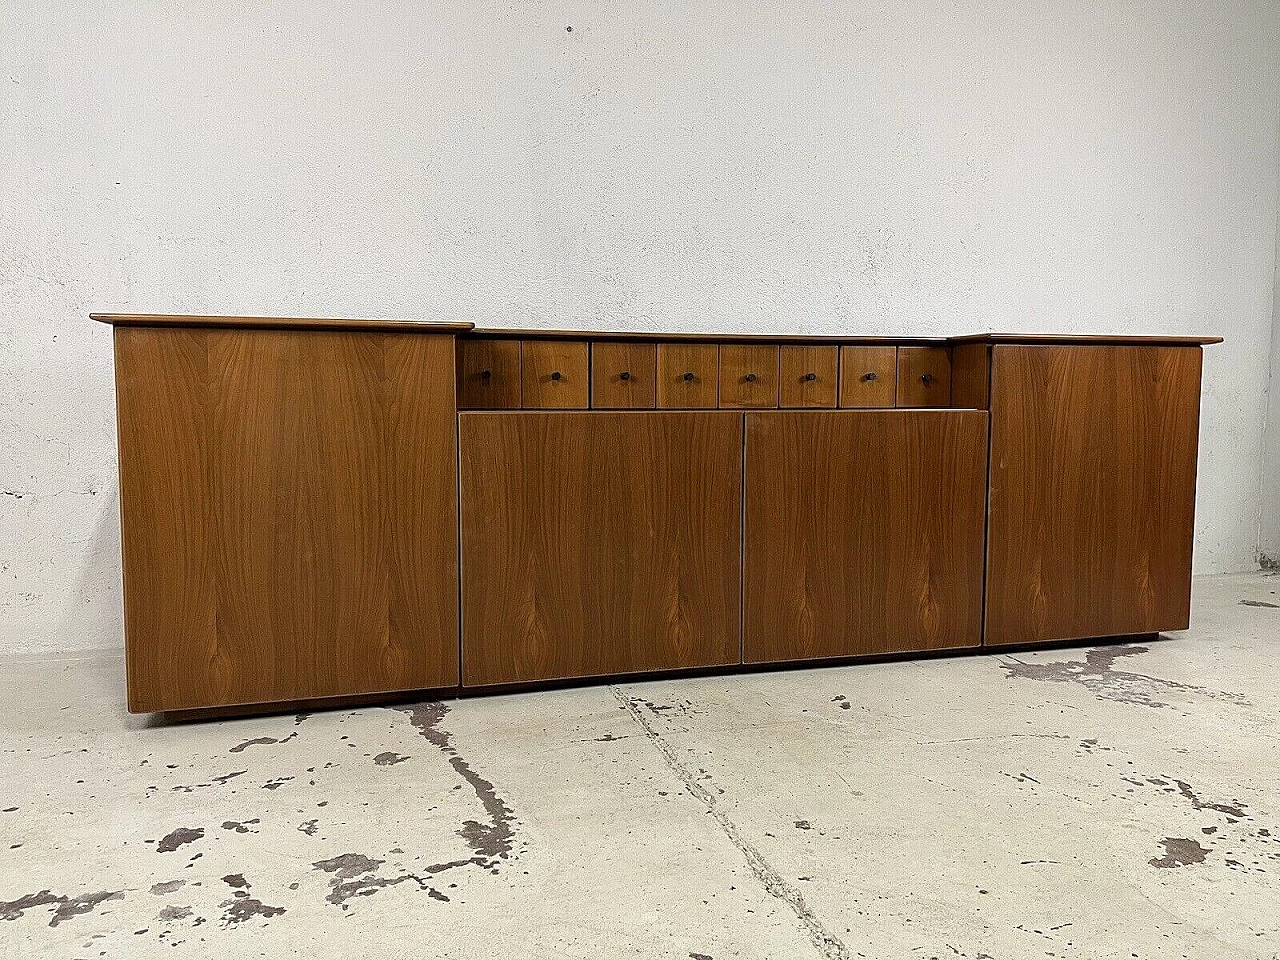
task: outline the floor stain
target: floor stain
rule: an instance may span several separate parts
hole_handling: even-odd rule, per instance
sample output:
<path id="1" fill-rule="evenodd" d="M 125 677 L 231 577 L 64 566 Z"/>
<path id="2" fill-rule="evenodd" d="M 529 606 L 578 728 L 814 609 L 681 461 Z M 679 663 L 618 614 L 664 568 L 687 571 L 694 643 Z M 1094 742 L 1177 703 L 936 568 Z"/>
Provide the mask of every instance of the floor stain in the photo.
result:
<path id="1" fill-rule="evenodd" d="M 1210 810 L 1221 813 L 1229 817 L 1240 819 L 1247 819 L 1247 815 L 1244 810 L 1244 805 L 1237 801 L 1232 804 L 1215 803 L 1200 800 L 1188 783 L 1180 780 L 1174 780 L 1181 796 L 1191 801 L 1193 808 L 1197 810 Z"/>
<path id="2" fill-rule="evenodd" d="M 407 761 L 411 757 L 400 755 L 391 751 L 387 751 L 377 755 L 372 759 L 376 766 L 390 766 Z"/>
<path id="3" fill-rule="evenodd" d="M 221 825 L 222 829 L 229 830 L 242 834 L 249 833 L 255 833 L 259 831 L 250 829 L 252 825 L 260 824 L 260 818 L 254 818 L 243 822 L 235 821 L 224 821 Z"/>
<path id="4" fill-rule="evenodd" d="M 179 878 L 174 880 L 159 882 L 151 886 L 150 893 L 154 895 L 166 895 L 175 891 L 185 885 L 187 881 Z"/>
<path id="5" fill-rule="evenodd" d="M 1240 605 L 1265 608 L 1280 609 L 1280 604 L 1271 603 L 1269 602 L 1246 599 L 1239 601 Z"/>
<path id="6" fill-rule="evenodd" d="M 340 906 L 344 911 L 350 908 L 347 901 L 353 897 L 370 896 L 382 889 L 408 882 L 412 882 L 434 899 L 449 903 L 449 898 L 433 887 L 428 878 L 415 874 L 404 874 L 394 877 L 378 876 L 376 872 L 386 861 L 355 853 L 348 853 L 313 863 L 312 868 L 331 874 L 330 890 L 325 899 L 330 903 Z M 427 874 L 471 863 L 466 860 L 453 863 L 436 865 L 428 869 Z"/>
<path id="7" fill-rule="evenodd" d="M 1097 698 L 1156 708 L 1169 707 L 1168 703 L 1156 698 L 1170 692 L 1188 693 L 1247 706 L 1249 701 L 1239 695 L 1200 686 L 1186 684 L 1133 672 L 1114 669 L 1119 658 L 1136 656 L 1149 652 L 1149 648 L 1144 646 L 1115 645 L 1088 650 L 1084 661 L 1071 660 L 1046 663 L 1028 663 L 1009 656 L 999 663 L 1009 679 L 1078 683 L 1094 694 Z"/>
<path id="8" fill-rule="evenodd" d="M 268 905 L 257 899 L 249 897 L 242 897 L 225 901 L 219 904 L 219 908 L 224 910 L 221 920 L 223 927 L 234 926 L 256 917 L 266 919 L 286 913 L 285 907 Z"/>
<path id="9" fill-rule="evenodd" d="M 1197 841 L 1185 838 L 1170 838 L 1166 837 L 1160 842 L 1164 845 L 1166 853 L 1163 857 L 1152 858 L 1149 862 L 1152 866 L 1163 869 L 1180 867 L 1204 862 L 1206 857 L 1210 850 L 1201 846 Z"/>
<path id="10" fill-rule="evenodd" d="M 452 744 L 451 735 L 438 726 L 449 709 L 445 704 L 437 702 L 425 702 L 413 706 L 392 708 L 408 715 L 412 726 L 425 738 L 444 754 L 453 768 L 472 789 L 481 803 L 488 817 L 488 823 L 471 820 L 465 821 L 458 833 L 474 851 L 478 864 L 496 870 L 497 863 L 508 858 L 513 850 L 515 839 L 514 827 L 517 821 L 513 810 L 499 797 L 493 785 L 474 771 Z"/>
<path id="11" fill-rule="evenodd" d="M 190 906 L 168 905 L 163 908 L 157 916 L 157 920 L 163 922 L 170 922 L 184 919 L 191 916 L 192 912 Z"/>
<path id="12" fill-rule="evenodd" d="M 297 737 L 297 732 L 295 731 L 282 739 L 266 736 L 246 740 L 230 748 L 228 752 L 233 753 L 241 753 L 249 747 L 257 745 L 269 745 L 280 744 Z"/>
<path id="13" fill-rule="evenodd" d="M 24 895 L 16 900 L 7 902 L 0 902 L 0 920 L 15 920 L 23 916 L 26 910 L 52 905 L 56 907 L 48 925 L 55 928 L 61 923 L 73 917 L 90 913 L 101 903 L 123 899 L 124 891 L 100 891 L 71 898 L 63 895 L 54 894 L 48 889 L 36 893 Z"/>
<path id="14" fill-rule="evenodd" d="M 194 842 L 204 836 L 204 828 L 195 828 L 179 827 L 161 839 L 156 849 L 160 853 L 173 852 L 185 844 Z"/>

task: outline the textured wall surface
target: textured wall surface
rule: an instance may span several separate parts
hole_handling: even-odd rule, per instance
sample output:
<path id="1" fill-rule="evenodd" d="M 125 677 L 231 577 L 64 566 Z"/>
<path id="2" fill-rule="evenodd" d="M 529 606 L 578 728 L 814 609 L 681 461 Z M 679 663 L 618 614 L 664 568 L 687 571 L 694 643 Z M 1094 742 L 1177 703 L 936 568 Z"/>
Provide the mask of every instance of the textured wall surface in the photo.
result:
<path id="1" fill-rule="evenodd" d="M 1256 550 L 1276 244 L 1280 5 L 1203 0 L 834 2 L 432 3 L 94 4 L 0 1 L 0 653 L 108 647 L 121 643 L 110 331 L 86 321 L 90 309 L 431 317 L 495 324 L 776 332 L 955 333 L 994 329 L 1079 332 L 1220 333 L 1229 341 L 1207 352 L 1196 557 L 1200 572 L 1248 568 Z"/>
<path id="2" fill-rule="evenodd" d="M 1263 469 L 1260 511 L 1260 531 L 1259 562 L 1266 568 L 1280 567 L 1280 213 L 1278 211 L 1276 229 L 1276 268 L 1274 278 L 1271 359 L 1267 418 L 1264 438 Z"/>

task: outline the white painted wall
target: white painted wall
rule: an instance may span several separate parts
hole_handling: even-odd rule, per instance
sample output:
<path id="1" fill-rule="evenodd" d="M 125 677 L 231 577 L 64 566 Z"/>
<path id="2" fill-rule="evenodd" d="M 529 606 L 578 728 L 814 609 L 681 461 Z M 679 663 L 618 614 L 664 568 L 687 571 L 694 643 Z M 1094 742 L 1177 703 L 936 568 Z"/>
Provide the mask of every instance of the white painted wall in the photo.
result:
<path id="1" fill-rule="evenodd" d="M 513 2 L 153 4 L 0 0 L 0 653 L 119 646 L 121 632 L 110 333 L 85 319 L 90 309 L 431 317 L 499 324 L 725 331 L 940 334 L 988 330 L 1224 334 L 1229 342 L 1207 351 L 1196 566 L 1202 573 L 1251 567 L 1256 549 L 1277 222 L 1280 3 L 1207 0 L 982 0 Z"/>
<path id="2" fill-rule="evenodd" d="M 1263 470 L 1259 525 L 1260 529 L 1259 564 L 1270 569 L 1280 567 L 1280 212 L 1277 216 L 1275 243 L 1275 267 L 1273 283 L 1273 306 L 1268 408 L 1264 437 Z"/>

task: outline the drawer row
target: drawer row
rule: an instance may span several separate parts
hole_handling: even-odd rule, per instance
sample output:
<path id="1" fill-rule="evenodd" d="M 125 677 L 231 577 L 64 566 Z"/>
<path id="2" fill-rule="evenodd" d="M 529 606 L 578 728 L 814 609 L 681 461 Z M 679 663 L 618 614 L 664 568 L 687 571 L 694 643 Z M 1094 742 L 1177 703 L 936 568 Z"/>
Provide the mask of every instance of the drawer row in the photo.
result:
<path id="1" fill-rule="evenodd" d="M 946 407 L 951 406 L 951 355 L 948 347 L 875 345 L 788 345 L 744 343 L 459 339 L 457 363 L 459 409 L 641 409 Z"/>

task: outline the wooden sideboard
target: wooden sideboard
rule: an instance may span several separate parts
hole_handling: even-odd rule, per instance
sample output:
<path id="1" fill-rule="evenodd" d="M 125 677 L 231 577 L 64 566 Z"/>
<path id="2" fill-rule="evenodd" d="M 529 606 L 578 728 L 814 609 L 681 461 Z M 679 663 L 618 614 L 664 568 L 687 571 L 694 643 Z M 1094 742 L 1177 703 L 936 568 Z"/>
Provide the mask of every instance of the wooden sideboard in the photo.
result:
<path id="1" fill-rule="evenodd" d="M 1202 346 L 1218 338 L 985 335 L 958 338 L 768 337 L 473 329 L 472 325 L 413 321 L 93 314 L 114 327 L 129 710 L 153 713 L 422 691 L 448 692 L 550 681 L 1157 633 L 1188 626 Z"/>

